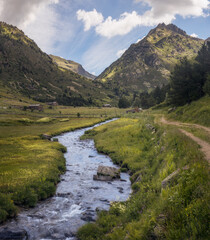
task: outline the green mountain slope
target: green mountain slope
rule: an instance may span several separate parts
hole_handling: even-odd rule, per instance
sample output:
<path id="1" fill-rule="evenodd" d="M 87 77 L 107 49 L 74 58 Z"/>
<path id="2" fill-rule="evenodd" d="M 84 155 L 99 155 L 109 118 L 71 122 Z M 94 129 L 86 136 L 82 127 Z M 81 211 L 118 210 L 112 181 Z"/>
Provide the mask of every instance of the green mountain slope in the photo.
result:
<path id="1" fill-rule="evenodd" d="M 40 50 L 34 41 L 28 38 L 24 33 L 14 26 L 1 22 L 0 23 L 0 86 L 9 89 L 13 94 L 20 93 L 35 100 L 42 101 L 53 101 L 55 100 L 62 104 L 73 105 L 79 105 L 100 104 L 101 100 L 107 96 L 105 92 L 101 88 L 100 83 L 94 83 L 93 81 L 71 71 L 60 67 L 52 61 L 52 58 Z"/>
<path id="2" fill-rule="evenodd" d="M 102 73 L 97 79 L 113 89 L 119 95 L 122 93 L 128 94 L 145 90 L 150 90 L 158 86 L 168 83 L 168 79 L 170 74 L 170 71 L 179 60 L 185 56 L 191 58 L 195 56 L 202 45 L 204 41 L 199 39 L 188 36 L 184 31 L 172 24 L 167 25 L 163 24 L 159 24 L 155 29 L 151 30 L 145 38 L 136 44 L 132 44 L 128 50 L 115 62 Z"/>
<path id="3" fill-rule="evenodd" d="M 78 63 L 71 60 L 67 60 L 61 57 L 56 56 L 52 55 L 49 56 L 53 59 L 53 60 L 58 66 L 68 70 L 70 70 L 83 76 L 90 79 L 94 80 L 96 77 L 85 70 L 82 65 Z"/>

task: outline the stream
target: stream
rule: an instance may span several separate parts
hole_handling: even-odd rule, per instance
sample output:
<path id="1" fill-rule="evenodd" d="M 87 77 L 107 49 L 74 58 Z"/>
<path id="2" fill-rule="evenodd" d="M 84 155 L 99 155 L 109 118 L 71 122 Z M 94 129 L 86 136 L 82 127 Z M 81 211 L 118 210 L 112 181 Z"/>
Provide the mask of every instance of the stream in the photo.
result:
<path id="1" fill-rule="evenodd" d="M 88 222 L 95 221 L 96 219 L 98 210 L 108 210 L 110 206 L 110 201 L 126 201 L 131 192 L 129 176 L 127 173 L 121 173 L 121 180 L 116 180 L 111 182 L 93 181 L 93 175 L 97 173 L 97 169 L 99 165 L 110 166 L 116 167 L 108 156 L 98 153 L 94 145 L 94 140 L 80 140 L 80 138 L 86 131 L 114 120 L 110 120 L 103 123 L 97 124 L 95 126 L 81 129 L 63 134 L 57 137 L 60 143 L 67 147 L 67 153 L 65 153 L 66 165 L 66 173 L 61 176 L 61 182 L 58 184 L 56 194 L 55 196 L 39 203 L 36 207 L 31 209 L 22 211 L 17 218 L 10 221 L 4 227 L 15 230 L 20 229 L 24 229 L 28 234 L 28 239 L 33 240 L 52 240 L 56 239 L 63 240 L 74 240 L 76 239 L 75 235 L 79 227 Z"/>

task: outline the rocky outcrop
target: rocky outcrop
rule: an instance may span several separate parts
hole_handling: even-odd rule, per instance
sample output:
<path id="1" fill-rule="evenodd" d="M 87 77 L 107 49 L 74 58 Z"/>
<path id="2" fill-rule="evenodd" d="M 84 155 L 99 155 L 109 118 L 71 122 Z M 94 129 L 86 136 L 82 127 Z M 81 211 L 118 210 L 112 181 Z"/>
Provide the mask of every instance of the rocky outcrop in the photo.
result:
<path id="1" fill-rule="evenodd" d="M 24 230 L 13 230 L 5 228 L 6 229 L 0 230 L 0 239 L 3 240 L 27 240 L 28 238 L 27 232 Z"/>
<path id="2" fill-rule="evenodd" d="M 120 177 L 120 170 L 116 168 L 112 167 L 104 166 L 99 166 L 97 171 L 97 175 L 95 175 L 93 176 L 93 180 L 104 181 L 111 181 L 115 179 L 119 179 Z"/>
<path id="3" fill-rule="evenodd" d="M 51 135 L 46 134 L 42 134 L 41 137 L 43 139 L 49 140 L 50 141 L 52 137 Z"/>

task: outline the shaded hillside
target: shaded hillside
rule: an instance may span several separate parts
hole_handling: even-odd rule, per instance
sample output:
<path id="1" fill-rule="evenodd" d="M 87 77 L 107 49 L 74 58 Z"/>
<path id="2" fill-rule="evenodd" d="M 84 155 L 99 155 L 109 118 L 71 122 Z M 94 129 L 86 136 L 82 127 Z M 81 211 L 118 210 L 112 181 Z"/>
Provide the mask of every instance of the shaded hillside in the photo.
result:
<path id="1" fill-rule="evenodd" d="M 157 86 L 161 86 L 164 84 L 168 83 L 170 72 L 178 61 L 185 56 L 191 58 L 195 56 L 202 45 L 204 41 L 199 39 L 188 36 L 184 31 L 172 24 L 167 25 L 163 24 L 159 24 L 155 29 L 151 30 L 145 38 L 136 44 L 132 44 L 128 50 L 115 62 L 102 73 L 97 79 L 114 90 L 119 95 L 123 93 L 128 94 L 145 90 L 149 90 L 153 89 Z"/>
<path id="2" fill-rule="evenodd" d="M 71 60 L 67 60 L 61 57 L 56 56 L 52 55 L 49 56 L 53 59 L 53 60 L 58 66 L 68 70 L 70 70 L 83 76 L 90 79 L 94 80 L 96 77 L 85 70 L 82 65 Z"/>
<path id="3" fill-rule="evenodd" d="M 24 33 L 14 26 L 1 22 L 0 23 L 0 82 L 2 87 L 9 88 L 13 93 L 17 92 L 39 101 L 50 101 L 55 100 L 62 104 L 73 105 L 79 105 L 100 104 L 100 100 L 107 95 L 101 90 L 99 91 L 100 84 L 94 82 L 71 71 L 66 70 L 57 66 L 48 55 L 41 51 L 35 43 L 35 42 L 28 38 Z"/>

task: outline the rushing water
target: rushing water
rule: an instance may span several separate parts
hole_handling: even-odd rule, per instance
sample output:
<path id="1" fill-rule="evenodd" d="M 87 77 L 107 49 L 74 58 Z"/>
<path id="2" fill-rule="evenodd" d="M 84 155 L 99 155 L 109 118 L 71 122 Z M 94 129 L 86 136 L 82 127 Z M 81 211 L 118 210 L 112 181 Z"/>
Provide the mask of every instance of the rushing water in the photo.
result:
<path id="1" fill-rule="evenodd" d="M 12 229 L 25 229 L 29 235 L 29 239 L 36 240 L 67 239 L 71 240 L 76 239 L 75 234 L 79 227 L 87 222 L 96 220 L 97 210 L 108 210 L 111 201 L 124 201 L 129 197 L 130 191 L 130 186 L 129 175 L 125 173 L 121 173 L 121 180 L 106 182 L 94 181 L 93 176 L 97 171 L 98 165 L 110 166 L 114 166 L 114 165 L 109 157 L 98 153 L 94 146 L 94 140 L 79 140 L 86 130 L 92 129 L 93 127 L 86 128 L 67 133 L 57 137 L 60 143 L 67 147 L 67 153 L 65 154 L 67 170 L 65 174 L 61 176 L 61 181 L 58 185 L 55 196 L 38 204 L 35 208 L 21 212 L 16 220 L 13 220 L 6 226 Z M 107 123 L 107 122 L 95 125 L 94 127 Z"/>

